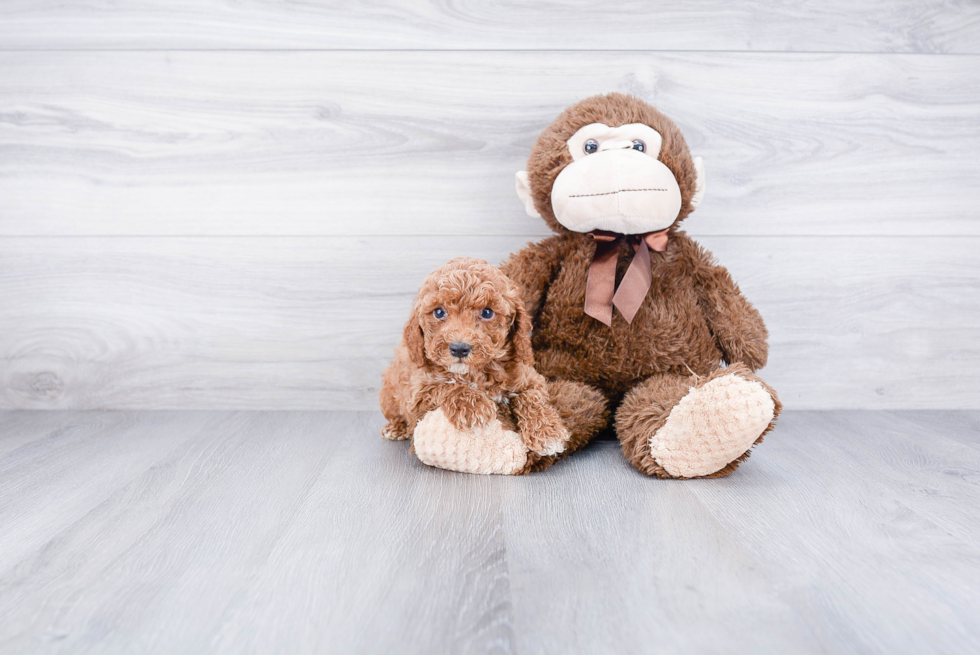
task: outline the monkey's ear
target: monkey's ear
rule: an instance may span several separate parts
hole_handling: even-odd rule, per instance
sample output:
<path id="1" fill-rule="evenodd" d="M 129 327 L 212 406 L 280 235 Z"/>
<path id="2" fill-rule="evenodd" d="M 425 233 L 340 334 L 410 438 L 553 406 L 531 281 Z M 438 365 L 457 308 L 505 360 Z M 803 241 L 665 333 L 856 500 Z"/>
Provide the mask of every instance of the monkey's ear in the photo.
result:
<path id="1" fill-rule="evenodd" d="M 511 329 L 511 341 L 513 345 L 516 359 L 520 362 L 530 367 L 534 367 L 534 360 L 531 339 L 532 323 L 522 300 L 517 298 L 515 308 L 515 317 Z"/>
<path id="2" fill-rule="evenodd" d="M 694 166 L 697 174 L 697 178 L 695 190 L 690 202 L 692 209 L 698 207 L 703 197 L 705 190 L 705 176 L 703 159 L 699 156 L 693 158 Z"/>
<path id="3" fill-rule="evenodd" d="M 421 367 L 425 365 L 424 339 L 424 334 L 420 325 L 419 317 L 417 307 L 413 307 L 411 315 L 405 326 L 403 336 L 403 343 L 407 349 L 411 360 L 416 366 Z"/>
<path id="4" fill-rule="evenodd" d="M 528 173 L 527 171 L 520 171 L 516 173 L 516 187 L 517 195 L 524 204 L 525 210 L 528 215 L 533 218 L 541 218 L 540 213 L 536 210 L 531 192 Z"/>

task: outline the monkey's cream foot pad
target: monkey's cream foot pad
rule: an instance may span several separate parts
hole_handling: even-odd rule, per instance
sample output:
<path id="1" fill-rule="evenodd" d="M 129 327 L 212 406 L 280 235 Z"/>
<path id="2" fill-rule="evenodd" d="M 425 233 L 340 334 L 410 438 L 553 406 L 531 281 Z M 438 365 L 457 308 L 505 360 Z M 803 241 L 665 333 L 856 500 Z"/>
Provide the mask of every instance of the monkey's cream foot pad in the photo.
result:
<path id="1" fill-rule="evenodd" d="M 496 419 L 486 425 L 466 430 L 457 429 L 447 418 L 441 408 L 428 412 L 416 426 L 413 439 L 414 450 L 419 460 L 428 465 L 454 471 L 478 474 L 516 474 L 526 465 L 528 450 L 518 433 L 505 429 Z"/>
<path id="2" fill-rule="evenodd" d="M 671 475 L 677 477 L 699 477 L 717 472 L 746 452 L 773 420 L 775 407 L 772 397 L 762 384 L 734 375 L 724 375 L 692 390 L 672 409 L 665 423 L 650 439 L 651 456 Z"/>

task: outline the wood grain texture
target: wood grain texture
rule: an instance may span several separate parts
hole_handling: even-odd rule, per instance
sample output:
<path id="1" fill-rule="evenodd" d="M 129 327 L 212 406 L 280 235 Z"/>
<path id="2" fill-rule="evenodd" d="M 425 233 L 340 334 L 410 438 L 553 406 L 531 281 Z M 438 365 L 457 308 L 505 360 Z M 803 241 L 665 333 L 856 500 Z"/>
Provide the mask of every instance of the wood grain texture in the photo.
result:
<path id="1" fill-rule="evenodd" d="M 637 94 L 672 115 L 707 164 L 708 194 L 686 228 L 720 253 L 771 324 L 773 355 L 766 377 L 792 408 L 980 407 L 975 296 L 980 279 L 973 250 L 980 235 L 980 131 L 980 4 L 966 0 L 791 3 L 763 0 L 697 3 L 633 2 L 614 7 L 582 1 L 539 3 L 383 0 L 369 4 L 214 0 L 61 3 L 18 0 L 0 5 L 0 408 L 373 408 L 381 372 L 417 284 L 427 271 L 454 255 L 473 254 L 497 262 L 528 239 L 546 235 L 544 223 L 524 216 L 512 185 L 538 132 L 564 107 L 590 94 L 614 90 Z"/>
<path id="2" fill-rule="evenodd" d="M 0 531 L 0 568 L 18 561 L 55 537 L 51 517 L 84 516 L 102 503 L 115 491 L 131 482 L 170 451 L 195 435 L 188 432 L 188 423 L 195 424 L 192 414 L 169 419 L 164 427 L 140 421 L 136 415 L 92 413 L 82 425 L 67 421 L 56 413 L 29 413 L 28 420 L 43 427 L 43 438 L 32 440 L 4 453 L 0 470 L 0 523 L 5 529 Z M 18 425 L 4 426 L 5 441 L 18 442 Z M 6 528 L 14 525 L 20 526 L 16 532 Z"/>
<path id="3" fill-rule="evenodd" d="M 514 193 L 514 172 L 523 168 L 536 135 L 567 105 L 591 94 L 615 90 L 633 93 L 654 103 L 679 122 L 694 152 L 706 158 L 708 192 L 704 203 L 688 222 L 688 230 L 705 235 L 980 235 L 980 160 L 979 57 L 819 54 L 496 52 L 69 52 L 0 52 L 0 235 L 544 235 L 544 222 L 526 216 Z"/>
<path id="4" fill-rule="evenodd" d="M 313 652 L 326 649 L 332 652 L 414 653 L 474 653 L 515 651 L 507 556 L 501 523 L 500 492 L 495 480 L 486 476 L 464 479 L 429 468 L 410 457 L 405 442 L 393 448 L 378 447 L 381 424 L 374 413 L 337 421 L 338 429 L 319 432 L 330 467 L 318 476 L 290 526 L 269 556 L 270 565 L 249 580 L 248 589 L 226 615 L 214 643 L 223 652 Z M 268 629 L 256 634 L 255 625 L 268 622 Z M 335 447 L 338 432 L 342 437 L 343 449 Z M 310 617 L 298 625 L 291 617 Z"/>
<path id="5" fill-rule="evenodd" d="M 963 516 L 961 508 L 975 502 L 980 457 L 945 438 L 946 413 L 790 412 L 782 416 L 779 427 L 733 477 L 722 480 L 666 485 L 653 494 L 647 492 L 650 481 L 638 476 L 609 443 L 598 480 L 589 462 L 572 458 L 556 476 L 525 478 L 513 484 L 507 528 L 511 572 L 524 572 L 522 585 L 512 582 L 517 633 L 528 635 L 529 652 L 560 652 L 583 644 L 588 652 L 717 652 L 720 644 L 736 644 L 747 652 L 920 653 L 972 652 L 980 641 L 973 618 L 980 607 L 980 550 L 976 546 L 976 519 L 952 534 L 935 517 Z M 587 573 L 557 577 L 550 572 L 566 567 Z M 610 608 L 615 622 L 596 608 Z M 977 445 L 980 431 L 968 435 Z M 549 550 L 537 544 L 560 544 Z"/>
<path id="6" fill-rule="evenodd" d="M 725 479 L 681 482 L 650 479 L 631 469 L 614 441 L 600 441 L 544 473 L 521 478 L 470 476 L 424 467 L 409 455 L 407 444 L 382 441 L 378 433 L 384 419 L 376 412 L 0 412 L 0 591 L 0 650 L 6 653 L 247 653 L 280 652 L 383 653 L 678 653 L 739 651 L 757 653 L 969 653 L 980 649 L 980 525 L 968 508 L 980 500 L 980 412 L 786 412 L 775 430 L 734 476 Z M 26 431 L 50 435 L 27 448 L 4 449 Z M 65 493 L 90 496 L 86 504 L 66 502 Z"/>
<path id="7" fill-rule="evenodd" d="M 742 653 L 826 653 L 805 617 L 782 597 L 778 584 L 765 574 L 771 566 L 754 556 L 730 536 L 684 484 L 659 484 L 634 470 L 622 456 L 617 442 L 605 441 L 563 463 L 557 475 L 520 478 L 506 485 L 504 526 L 511 573 L 515 632 L 522 636 L 519 652 L 541 654 L 560 652 L 603 653 L 724 653 L 723 644 L 736 644 Z"/>
<path id="8" fill-rule="evenodd" d="M 833 653 L 888 652 L 943 653 L 973 652 L 980 647 L 975 618 L 980 608 L 980 553 L 976 548 L 976 503 L 980 496 L 975 474 L 980 468 L 978 452 L 945 438 L 947 420 L 957 424 L 962 414 L 859 413 L 792 413 L 781 418 L 782 440 L 776 431 L 752 459 L 743 478 L 724 481 L 722 491 L 700 483 L 691 490 L 731 536 L 767 565 L 771 579 L 779 584 L 785 598 L 805 616 Z M 840 595 L 822 593 L 825 584 L 846 591 Z M 968 435 L 974 444 L 980 443 L 980 431 Z"/>
<path id="9" fill-rule="evenodd" d="M 0 46 L 7 49 L 462 49 L 854 51 L 867 52 L 980 53 L 980 11 L 975 1 L 957 0 L 933 2 L 866 0 L 859 2 L 787 3 L 776 0 L 724 1 L 681 3 L 662 0 L 611 4 L 580 0 L 534 3 L 455 0 L 448 2 L 414 2 L 403 0 L 363 3 L 323 2 L 283 3 L 270 0 L 235 3 L 212 0 L 181 2 L 154 0 L 119 3 L 102 0 L 67 5 L 49 0 L 6 1 L 0 8 Z"/>
<path id="10" fill-rule="evenodd" d="M 0 240 L 0 363 L 0 406 L 11 408 L 200 408 L 287 409 L 376 408 L 380 373 L 388 363 L 420 281 L 430 271 L 453 256 L 468 255 L 498 262 L 523 245 L 522 237 L 302 238 L 8 238 Z M 980 292 L 978 238 L 830 237 L 708 237 L 701 240 L 732 273 L 749 299 L 760 309 L 771 331 L 770 364 L 762 373 L 789 408 L 977 408 L 980 397 L 980 308 L 974 300 Z"/>

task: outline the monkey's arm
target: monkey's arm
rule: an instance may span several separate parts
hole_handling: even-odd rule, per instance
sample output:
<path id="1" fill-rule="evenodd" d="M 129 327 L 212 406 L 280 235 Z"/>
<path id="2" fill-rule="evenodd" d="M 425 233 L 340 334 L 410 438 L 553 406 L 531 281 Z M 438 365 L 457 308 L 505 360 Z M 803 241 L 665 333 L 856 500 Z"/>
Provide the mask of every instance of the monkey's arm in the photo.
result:
<path id="1" fill-rule="evenodd" d="M 521 289 L 525 305 L 529 314 L 532 318 L 536 316 L 548 287 L 558 273 L 561 262 L 565 256 L 562 240 L 557 236 L 553 236 L 539 242 L 530 244 L 521 250 L 511 255 L 499 268 Z"/>
<path id="2" fill-rule="evenodd" d="M 728 271 L 723 267 L 715 264 L 709 254 L 698 247 L 695 274 L 700 307 L 728 365 L 740 361 L 755 371 L 765 366 L 768 354 L 768 333 L 761 315 L 741 293 Z"/>

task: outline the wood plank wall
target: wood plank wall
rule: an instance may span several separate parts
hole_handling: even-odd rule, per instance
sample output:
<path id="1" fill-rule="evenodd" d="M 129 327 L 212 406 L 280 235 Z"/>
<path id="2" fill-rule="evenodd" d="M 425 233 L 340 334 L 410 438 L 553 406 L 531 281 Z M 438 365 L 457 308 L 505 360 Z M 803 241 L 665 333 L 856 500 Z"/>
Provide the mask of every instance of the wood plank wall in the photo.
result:
<path id="1" fill-rule="evenodd" d="M 980 408 L 980 6 L 975 2 L 634 2 L 614 6 L 591 2 L 516 3 L 390 1 L 370 4 L 139 0 L 125 3 L 8 2 L 0 5 L 0 408 L 375 408 L 379 376 L 397 339 L 412 297 L 425 273 L 454 255 L 477 255 L 495 263 L 548 230 L 525 215 L 513 192 L 513 172 L 521 169 L 536 135 L 562 108 L 590 94 L 615 90 L 637 94 L 674 117 L 707 167 L 708 195 L 686 225 L 732 272 L 770 325 L 772 352 L 765 376 L 790 408 Z"/>

